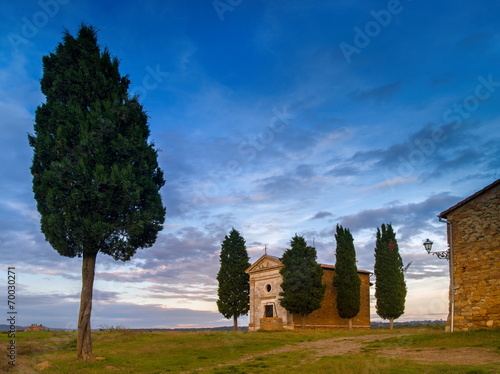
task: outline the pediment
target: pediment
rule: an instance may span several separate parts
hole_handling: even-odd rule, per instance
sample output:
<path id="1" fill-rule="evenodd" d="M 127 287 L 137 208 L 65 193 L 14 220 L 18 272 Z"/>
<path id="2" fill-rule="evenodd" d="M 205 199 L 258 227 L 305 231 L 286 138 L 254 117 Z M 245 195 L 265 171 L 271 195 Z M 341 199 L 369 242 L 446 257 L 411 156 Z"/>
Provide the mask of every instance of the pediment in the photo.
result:
<path id="1" fill-rule="evenodd" d="M 251 274 L 250 273 L 283 267 L 283 263 L 279 260 L 279 258 L 272 256 L 266 254 L 261 257 L 252 265 L 244 272 Z"/>

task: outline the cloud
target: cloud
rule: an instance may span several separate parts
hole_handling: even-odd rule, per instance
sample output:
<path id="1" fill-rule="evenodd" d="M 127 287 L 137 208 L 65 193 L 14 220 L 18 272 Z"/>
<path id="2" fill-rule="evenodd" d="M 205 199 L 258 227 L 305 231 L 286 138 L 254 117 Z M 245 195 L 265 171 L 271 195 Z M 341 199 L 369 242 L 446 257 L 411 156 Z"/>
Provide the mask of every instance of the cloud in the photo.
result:
<path id="1" fill-rule="evenodd" d="M 106 291 L 98 289 L 94 289 L 93 294 L 93 300 L 97 302 L 113 302 L 117 300 L 120 294 L 119 292 L 111 291 Z M 79 299 L 80 295 L 78 293 L 77 298 Z"/>
<path id="2" fill-rule="evenodd" d="M 213 303 L 217 302 L 217 288 L 215 284 L 208 285 L 206 284 L 193 284 L 189 285 L 176 286 L 170 285 L 155 285 L 147 287 L 145 290 L 150 292 L 144 296 L 145 298 L 160 299 L 180 299 L 198 301 L 203 301 Z"/>
<path id="3" fill-rule="evenodd" d="M 364 89 L 362 90 L 358 89 L 349 93 L 349 97 L 353 100 L 359 102 L 372 102 L 378 105 L 387 103 L 392 100 L 397 93 L 401 91 L 402 87 L 402 83 L 398 81 L 381 86 L 370 89 Z"/>
<path id="4" fill-rule="evenodd" d="M 478 139 L 473 143 L 472 138 L 476 137 L 471 132 L 481 126 L 475 121 L 464 121 L 458 128 L 455 123 L 447 123 L 439 126 L 429 123 L 423 126 L 417 131 L 410 134 L 405 140 L 392 144 L 385 148 L 377 148 L 358 151 L 329 171 L 329 175 L 334 175 L 336 171 L 340 174 L 349 175 L 349 170 L 365 169 L 378 170 L 383 173 L 389 181 L 418 180 L 426 181 L 434 177 L 440 177 L 454 169 L 464 169 L 473 165 L 482 164 L 493 159 L 492 148 L 487 146 L 487 140 L 483 143 Z M 469 146 L 463 142 L 464 137 L 468 137 L 474 145 Z"/>
<path id="5" fill-rule="evenodd" d="M 344 177 L 348 177 L 355 176 L 361 173 L 361 169 L 353 164 L 355 163 L 351 163 L 347 162 L 349 163 L 344 163 L 336 166 L 329 170 L 325 175 L 329 176 Z"/>
<path id="6" fill-rule="evenodd" d="M 269 177 L 253 182 L 258 185 L 260 190 L 264 192 L 274 198 L 288 198 L 292 194 L 301 189 L 302 182 L 300 178 L 294 176 L 284 175 L 278 175 Z"/>
<path id="7" fill-rule="evenodd" d="M 328 217 L 333 217 L 334 215 L 333 213 L 325 211 L 322 211 L 317 213 L 310 219 L 314 220 L 317 219 L 322 219 Z"/>
<path id="8" fill-rule="evenodd" d="M 452 78 L 451 74 L 446 74 L 432 79 L 431 82 L 431 86 L 433 87 L 437 87 L 451 83 L 453 80 L 453 76 Z"/>
<path id="9" fill-rule="evenodd" d="M 32 124 L 33 118 L 27 110 L 16 103 L 7 103 L 0 101 L 0 111 L 2 115 L 0 118 L 0 129 L 3 135 L 0 139 L 0 147 L 2 150 L 2 163 L 0 163 L 0 170 L 4 183 L 0 184 L 0 191 L 3 199 L 25 199 L 32 198 L 31 187 L 31 176 L 30 171 L 32 152 L 28 144 L 27 133 L 32 131 Z M 10 97 L 10 92 L 5 94 Z"/>
<path id="10" fill-rule="evenodd" d="M 311 178 L 314 176 L 315 176 L 314 166 L 311 165 L 301 164 L 296 167 L 295 174 L 300 178 Z"/>
<path id="11" fill-rule="evenodd" d="M 480 173 L 467 175 L 463 177 L 457 179 L 453 182 L 456 183 L 475 182 L 480 180 L 484 180 L 483 186 L 484 185 L 485 186 L 491 183 L 497 179 L 499 179 L 498 178 L 497 174 L 492 172 L 493 173 Z M 492 169 L 495 170 L 497 169 Z"/>
<path id="12" fill-rule="evenodd" d="M 400 238 L 404 241 L 420 233 L 425 229 L 430 228 L 428 221 L 435 218 L 437 214 L 453 205 L 462 199 L 458 197 L 449 195 L 448 193 L 441 193 L 429 197 L 425 200 L 419 203 L 397 204 L 380 208 L 364 210 L 352 215 L 344 216 L 338 218 L 341 225 L 348 228 L 353 232 L 360 231 L 364 229 L 371 229 L 375 230 L 383 223 L 391 223 L 396 227 L 400 227 L 398 231 Z"/>
<path id="13" fill-rule="evenodd" d="M 432 172 L 428 173 L 423 173 L 422 177 L 425 180 L 441 177 L 455 170 L 459 170 L 464 168 L 464 167 L 477 165 L 483 157 L 483 155 L 477 151 L 473 149 L 465 149 L 444 160 L 438 165 L 435 168 Z"/>
<path id="14" fill-rule="evenodd" d="M 422 245 L 421 253 L 403 253 L 402 257 L 403 257 L 405 266 L 410 264 L 405 274 L 405 278 L 409 280 L 419 280 L 437 278 L 445 278 L 449 277 L 449 272 L 447 260 L 442 260 L 432 255 L 426 254 Z"/>
<path id="15" fill-rule="evenodd" d="M 458 46 L 463 47 L 469 49 L 473 49 L 484 48 L 489 47 L 489 44 L 495 42 L 496 35 L 492 33 L 478 32 L 473 34 L 469 35 L 458 42 Z"/>
<path id="16" fill-rule="evenodd" d="M 94 329 L 103 326 L 121 326 L 127 328 L 171 328 L 182 327 L 187 324 L 198 327 L 213 327 L 229 325 L 227 321 L 221 314 L 215 312 L 182 308 L 172 308 L 157 304 L 139 304 L 127 302 L 111 302 L 114 294 L 96 290 L 97 297 L 94 299 L 91 324 Z M 57 328 L 76 329 L 77 325 L 79 306 L 79 295 L 51 294 L 24 295 L 19 298 L 22 308 L 22 320 L 18 323 L 22 325 L 41 324 L 48 327 Z"/>
<path id="17" fill-rule="evenodd" d="M 183 299 L 187 302 L 192 301 L 198 301 L 213 302 L 217 283 L 216 276 L 219 269 L 219 256 L 220 246 L 224 237 L 230 229 L 217 224 L 211 224 L 206 227 L 206 232 L 194 227 L 184 227 L 172 233 L 160 234 L 157 241 L 153 247 L 138 252 L 131 261 L 118 268 L 115 263 L 111 262 L 108 268 L 96 271 L 96 279 L 105 282 L 116 282 L 120 284 L 128 284 L 139 289 L 144 298 L 163 299 Z M 145 283 L 150 285 L 144 287 Z"/>
<path id="18" fill-rule="evenodd" d="M 408 178 L 396 177 L 396 178 L 385 180 L 387 181 L 381 182 L 371 186 L 365 187 L 365 190 L 375 190 L 377 189 L 390 187 L 393 188 L 399 185 L 415 183 L 420 182 L 416 179 L 412 178 Z"/>
<path id="19" fill-rule="evenodd" d="M 166 263 L 170 261 L 193 258 L 200 256 L 205 256 L 212 255 L 218 252 L 224 233 L 220 226 L 211 226 L 212 232 L 206 233 L 195 227 L 185 226 L 173 233 L 164 233 L 160 234 L 155 246 L 142 252 L 138 253 L 137 258 L 145 261 L 144 269 L 155 267 L 158 262 Z"/>

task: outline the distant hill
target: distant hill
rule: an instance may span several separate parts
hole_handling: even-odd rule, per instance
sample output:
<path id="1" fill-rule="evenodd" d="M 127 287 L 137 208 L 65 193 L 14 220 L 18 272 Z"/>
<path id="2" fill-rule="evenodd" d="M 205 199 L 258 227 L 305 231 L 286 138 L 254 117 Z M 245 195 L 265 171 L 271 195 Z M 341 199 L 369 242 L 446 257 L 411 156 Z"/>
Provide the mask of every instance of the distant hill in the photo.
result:
<path id="1" fill-rule="evenodd" d="M 200 328 L 145 328 L 129 329 L 125 327 L 113 328 L 115 327 L 110 327 L 109 330 L 117 329 L 132 330 L 137 330 L 160 331 L 184 331 L 188 332 L 197 331 L 232 331 L 234 327 L 230 326 L 220 326 L 222 327 Z M 77 329 L 69 329 L 59 328 L 45 327 L 51 331 L 74 331 Z M 0 324 L 0 332 L 6 332 L 10 330 L 10 325 Z M 27 326 L 16 326 L 16 331 L 23 330 L 29 327 Z M 249 327 L 244 326 L 237 329 L 240 331 L 247 331 Z M 99 331 L 104 329 L 100 328 L 98 329 L 93 329 L 93 331 Z"/>
<path id="2" fill-rule="evenodd" d="M 10 325 L 0 324 L 0 332 L 9 331 L 10 331 Z M 48 330 L 53 331 L 73 331 L 73 329 L 69 329 L 57 328 L 46 327 Z M 27 329 L 30 326 L 16 326 L 16 331 Z"/>
<path id="3" fill-rule="evenodd" d="M 208 331 L 233 331 L 233 326 L 221 326 L 219 327 L 197 328 L 150 328 L 130 329 L 128 330 L 137 330 L 160 331 L 179 331 L 192 332 L 201 331 L 199 332 Z M 434 326 L 446 326 L 446 320 L 421 320 L 423 321 L 394 322 L 394 328 L 414 328 Z M 375 329 L 380 328 L 388 328 L 389 324 L 388 322 L 371 322 L 371 328 Z M 75 329 L 68 329 L 47 327 L 48 330 L 53 331 L 75 331 Z M 0 324 L 0 332 L 5 332 L 10 330 L 10 325 Z M 240 331 L 248 331 L 248 326 L 241 326 L 237 329 Z M 29 326 L 16 326 L 16 330 L 26 329 Z M 95 332 L 103 329 L 94 329 Z M 124 327 L 119 329 L 127 329 L 129 328 Z M 110 329 L 114 329 L 112 326 Z"/>
<path id="4" fill-rule="evenodd" d="M 183 331 L 187 332 L 206 331 L 233 331 L 233 326 L 220 326 L 222 327 L 200 328 L 181 328 L 159 329 L 153 328 L 137 329 L 138 330 L 159 331 Z M 237 331 L 248 331 L 248 326 L 239 326 Z"/>
<path id="5" fill-rule="evenodd" d="M 414 328 L 434 326 L 446 326 L 446 320 L 423 320 L 421 321 L 396 322 L 394 322 L 394 328 Z M 371 322 L 371 328 L 375 329 L 380 328 L 388 328 L 390 322 Z"/>

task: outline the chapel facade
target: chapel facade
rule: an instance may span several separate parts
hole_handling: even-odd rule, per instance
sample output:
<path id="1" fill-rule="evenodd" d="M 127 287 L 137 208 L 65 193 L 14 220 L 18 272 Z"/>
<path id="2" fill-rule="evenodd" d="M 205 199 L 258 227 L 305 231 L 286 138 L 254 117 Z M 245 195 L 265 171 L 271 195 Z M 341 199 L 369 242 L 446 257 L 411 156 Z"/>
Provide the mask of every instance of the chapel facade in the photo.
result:
<path id="1" fill-rule="evenodd" d="M 301 328 L 301 317 L 287 312 L 279 303 L 282 279 L 280 269 L 284 266 L 279 258 L 265 254 L 246 270 L 250 278 L 250 292 L 249 331 L 266 330 L 294 329 Z M 335 266 L 321 264 L 323 271 L 322 283 L 326 285 L 325 295 L 320 308 L 305 317 L 305 327 L 309 329 L 343 329 L 348 328 L 348 319 L 339 317 L 336 305 L 336 290 L 333 286 L 333 279 L 335 272 Z M 361 292 L 360 311 L 357 316 L 353 318 L 353 328 L 370 329 L 370 278 L 371 272 L 358 269 L 358 275 L 361 280 Z"/>

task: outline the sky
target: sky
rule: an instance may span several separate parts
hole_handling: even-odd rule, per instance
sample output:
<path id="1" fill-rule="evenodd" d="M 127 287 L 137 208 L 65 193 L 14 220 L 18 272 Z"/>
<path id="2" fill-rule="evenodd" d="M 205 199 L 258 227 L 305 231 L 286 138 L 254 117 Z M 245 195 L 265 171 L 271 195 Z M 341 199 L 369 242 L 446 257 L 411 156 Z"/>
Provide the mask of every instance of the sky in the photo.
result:
<path id="1" fill-rule="evenodd" d="M 33 153 L 26 136 L 33 131 L 35 109 L 44 101 L 39 82 L 42 75 L 42 57 L 54 51 L 66 30 L 74 36 L 82 23 L 97 27 L 99 43 L 120 60 L 120 74 L 130 76 L 130 93 L 138 95 L 148 114 L 151 134 L 166 181 L 161 193 L 168 215 L 153 247 L 139 250 L 129 263 L 98 255 L 91 327 L 164 328 L 229 326 L 233 324 L 216 311 L 220 245 L 233 227 L 244 237 L 252 263 L 265 253 L 280 257 L 296 233 L 317 249 L 319 263 L 335 264 L 335 225 L 349 228 L 354 237 L 359 269 L 373 271 L 376 230 L 382 223 L 393 223 L 405 267 L 408 290 L 405 313 L 398 321 L 447 319 L 449 279 L 448 262 L 427 254 L 421 244 L 429 237 L 437 250 L 446 250 L 446 224 L 439 222 L 436 215 L 499 178 L 500 154 L 500 3 L 495 1 L 391 0 L 387 1 L 217 0 L 166 1 L 54 0 L 0 2 L 0 173 L 0 299 L 7 300 L 7 267 L 15 267 L 18 325 L 35 324 L 69 329 L 76 328 L 81 286 L 81 259 L 61 257 L 44 239 L 32 190 L 31 162 Z M 381 320 L 376 314 L 372 288 L 372 321 Z M 0 302 L 0 313 L 7 317 L 6 302 Z M 240 317 L 240 325 L 248 324 L 248 317 Z"/>

